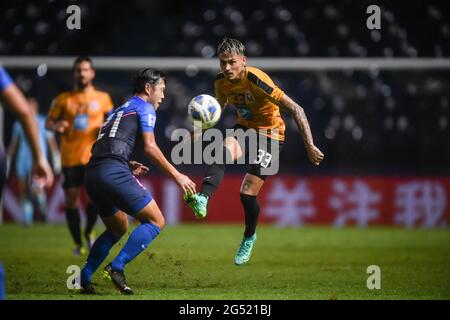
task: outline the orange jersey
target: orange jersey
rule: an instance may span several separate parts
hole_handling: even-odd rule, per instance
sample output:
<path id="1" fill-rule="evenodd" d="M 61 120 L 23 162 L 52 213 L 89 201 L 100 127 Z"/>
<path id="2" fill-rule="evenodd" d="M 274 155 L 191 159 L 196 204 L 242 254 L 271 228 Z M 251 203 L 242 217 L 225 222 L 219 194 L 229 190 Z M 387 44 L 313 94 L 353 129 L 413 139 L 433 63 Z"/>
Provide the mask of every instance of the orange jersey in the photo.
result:
<path id="1" fill-rule="evenodd" d="M 61 144 L 62 166 L 71 166 L 86 165 L 91 157 L 91 148 L 97 138 L 99 130 L 104 122 L 104 115 L 113 109 L 113 104 L 109 95 L 105 92 L 99 91 L 93 89 L 86 92 L 77 91 L 65 92 L 58 95 L 54 100 L 47 116 L 55 120 L 65 120 L 69 122 L 69 126 L 61 136 Z"/>
<path id="2" fill-rule="evenodd" d="M 271 138 L 279 140 L 284 140 L 285 136 L 285 125 L 280 113 L 278 104 L 284 94 L 282 90 L 276 86 L 269 76 L 258 68 L 250 67 L 246 67 L 246 72 L 244 78 L 237 83 L 233 83 L 226 79 L 223 73 L 219 73 L 215 82 L 215 94 L 217 99 L 222 106 L 227 105 L 233 105 L 237 110 L 238 116 L 237 123 L 246 127 L 256 129 L 265 129 Z M 270 131 L 277 128 L 278 133 Z"/>

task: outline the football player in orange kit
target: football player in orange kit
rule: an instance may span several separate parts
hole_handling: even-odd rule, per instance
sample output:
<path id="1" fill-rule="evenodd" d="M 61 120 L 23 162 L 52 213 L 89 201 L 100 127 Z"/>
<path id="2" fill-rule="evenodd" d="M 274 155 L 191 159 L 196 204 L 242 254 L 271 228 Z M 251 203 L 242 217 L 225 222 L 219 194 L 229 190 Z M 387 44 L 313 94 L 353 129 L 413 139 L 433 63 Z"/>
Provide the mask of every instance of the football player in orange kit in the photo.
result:
<path id="1" fill-rule="evenodd" d="M 248 159 L 250 166 L 243 180 L 240 191 L 240 198 L 245 212 L 245 227 L 244 236 L 235 256 L 235 265 L 242 265 L 249 261 L 254 243 L 256 239 L 256 228 L 259 209 L 257 197 L 265 180 L 266 176 L 276 174 L 267 169 L 271 167 L 278 168 L 279 152 L 285 138 L 285 125 L 280 114 L 280 107 L 286 110 L 293 116 L 302 137 L 309 159 L 313 164 L 318 165 L 325 156 L 314 144 L 309 124 L 303 108 L 296 103 L 277 87 L 269 76 L 259 69 L 246 65 L 245 46 L 239 41 L 234 39 L 226 38 L 218 45 L 218 55 L 222 72 L 218 74 L 215 83 L 215 95 L 223 109 L 228 105 L 234 106 L 237 110 L 238 117 L 235 132 L 240 129 L 246 132 L 253 129 L 258 140 L 251 148 L 256 146 L 257 150 L 249 149 L 249 144 L 242 140 L 232 136 L 227 136 L 224 140 L 224 153 L 228 162 L 239 159 L 243 154 L 246 158 L 254 150 L 257 157 Z M 222 181 L 225 170 L 225 164 L 217 162 L 208 166 L 202 187 L 201 192 L 193 195 L 185 195 L 185 200 L 198 218 L 205 218 L 207 211 L 207 202 Z"/>
<path id="2" fill-rule="evenodd" d="M 71 235 L 75 243 L 74 254 L 78 255 L 86 252 L 82 244 L 79 209 L 80 205 L 80 194 L 81 188 L 84 184 L 84 177 L 85 167 L 91 156 L 91 148 L 97 138 L 99 130 L 104 122 L 105 115 L 113 110 L 113 103 L 108 93 L 96 90 L 92 82 L 95 76 L 95 72 L 92 61 L 89 57 L 81 56 L 75 60 L 73 67 L 75 86 L 73 91 L 63 92 L 55 98 L 49 111 L 45 127 L 60 134 L 61 161 L 63 176 L 63 188 L 65 193 L 66 209 L 66 217 Z M 97 210 L 89 200 L 86 210 L 87 220 L 84 234 L 89 250 L 94 241 L 92 231 L 97 219 Z"/>

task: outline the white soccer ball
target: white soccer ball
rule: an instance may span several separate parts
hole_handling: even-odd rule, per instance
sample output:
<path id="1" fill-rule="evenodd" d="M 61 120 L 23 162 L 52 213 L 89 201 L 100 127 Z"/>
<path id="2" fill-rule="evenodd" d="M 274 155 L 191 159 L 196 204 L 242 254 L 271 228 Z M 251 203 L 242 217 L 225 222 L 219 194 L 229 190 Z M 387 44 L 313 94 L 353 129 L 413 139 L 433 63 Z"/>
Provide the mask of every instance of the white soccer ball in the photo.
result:
<path id="1" fill-rule="evenodd" d="M 195 96 L 189 103 L 188 106 L 188 116 L 195 126 L 205 129 L 213 127 L 219 121 L 221 114 L 221 109 L 220 105 L 217 100 L 213 97 L 209 95 L 205 94 Z"/>

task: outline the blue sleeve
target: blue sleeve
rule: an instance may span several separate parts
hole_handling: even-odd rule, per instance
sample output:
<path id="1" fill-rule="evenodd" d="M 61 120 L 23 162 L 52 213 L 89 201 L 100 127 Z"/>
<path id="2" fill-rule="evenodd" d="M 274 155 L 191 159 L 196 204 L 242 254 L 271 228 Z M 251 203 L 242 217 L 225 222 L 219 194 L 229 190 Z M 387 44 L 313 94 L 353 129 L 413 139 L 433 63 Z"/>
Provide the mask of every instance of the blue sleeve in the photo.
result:
<path id="1" fill-rule="evenodd" d="M 111 110 L 105 113 L 104 118 L 106 119 L 114 112 L 114 108 L 111 109 Z"/>
<path id="2" fill-rule="evenodd" d="M 21 136 L 23 131 L 19 122 L 16 121 L 13 126 L 12 135 L 13 138 L 20 139 L 20 135 Z"/>
<path id="3" fill-rule="evenodd" d="M 10 76 L 4 68 L 5 67 L 0 66 L 0 92 L 2 92 L 13 83 L 13 82 Z"/>
<path id="4" fill-rule="evenodd" d="M 46 119 L 47 117 L 41 114 L 37 114 L 37 116 L 39 127 L 39 131 L 42 136 L 46 138 L 50 138 L 54 137 L 53 131 L 49 130 L 48 131 L 45 127 Z"/>
<path id="5" fill-rule="evenodd" d="M 154 132 L 154 130 L 156 119 L 156 114 L 154 109 L 152 105 L 146 104 L 141 104 L 137 110 L 138 117 L 140 125 L 141 128 L 143 132 Z"/>

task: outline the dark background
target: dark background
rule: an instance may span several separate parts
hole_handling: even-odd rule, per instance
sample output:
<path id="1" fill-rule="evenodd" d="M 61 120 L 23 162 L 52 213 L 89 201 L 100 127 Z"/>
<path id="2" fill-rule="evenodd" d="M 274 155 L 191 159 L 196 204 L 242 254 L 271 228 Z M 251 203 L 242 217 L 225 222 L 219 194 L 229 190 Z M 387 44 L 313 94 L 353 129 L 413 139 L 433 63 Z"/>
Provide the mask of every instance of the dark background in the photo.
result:
<path id="1" fill-rule="evenodd" d="M 223 1 L 115 1 L 2 1 L 0 5 L 0 55 L 9 56 L 73 56 L 84 54 L 95 56 L 194 57 L 214 58 L 216 46 L 224 36 L 240 38 L 247 47 L 248 65 L 252 65 L 252 57 L 270 57 L 286 59 L 290 57 L 337 57 L 358 58 L 373 57 L 396 58 L 426 58 L 441 59 L 450 57 L 450 6 L 444 1 Z M 315 142 L 327 155 L 321 166 L 315 167 L 308 162 L 301 138 L 294 122 L 287 114 L 283 115 L 287 125 L 287 140 L 282 154 L 281 171 L 305 174 L 450 174 L 450 134 L 449 130 L 450 70 L 347 70 L 340 71 L 320 71 L 300 70 L 267 72 L 284 91 L 304 108 L 310 123 Z M 158 111 L 157 138 L 166 155 L 170 154 L 170 133 L 176 128 L 189 126 L 186 117 L 186 107 L 192 97 L 201 93 L 213 94 L 214 71 L 200 71 L 192 74 L 183 71 L 169 72 L 166 99 Z M 70 70 L 50 70 L 41 78 L 34 69 L 11 69 L 9 71 L 25 92 L 38 98 L 42 113 L 46 113 L 53 98 L 61 91 L 72 89 L 72 76 Z M 132 72 L 98 70 L 95 82 L 97 87 L 110 93 L 116 106 L 130 96 Z M 82 13 L 82 29 L 70 31 L 66 27 L 66 7 L 72 4 L 80 6 Z M 366 25 L 366 8 L 373 4 L 379 5 L 382 13 L 381 30 L 367 30 Z M 218 126 L 222 129 L 232 127 L 236 113 L 231 109 L 225 112 Z M 12 116 L 6 112 L 5 131 L 5 144 L 9 144 L 12 122 Z"/>

